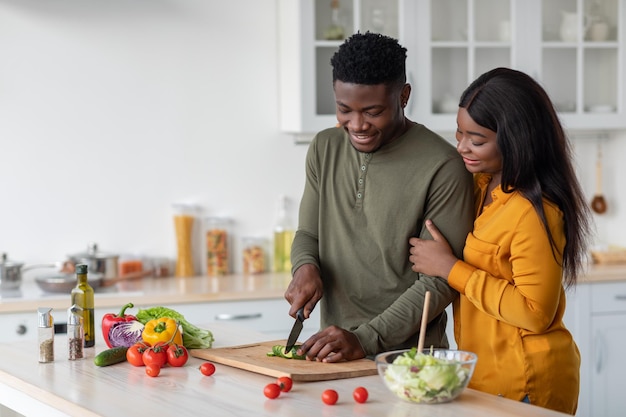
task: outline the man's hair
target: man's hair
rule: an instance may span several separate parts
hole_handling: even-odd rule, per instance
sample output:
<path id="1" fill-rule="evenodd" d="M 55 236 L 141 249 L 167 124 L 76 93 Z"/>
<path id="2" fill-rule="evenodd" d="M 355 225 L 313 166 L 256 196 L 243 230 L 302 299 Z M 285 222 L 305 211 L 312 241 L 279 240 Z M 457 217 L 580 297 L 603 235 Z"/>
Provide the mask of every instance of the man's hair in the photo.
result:
<path id="1" fill-rule="evenodd" d="M 333 82 L 338 81 L 363 85 L 394 84 L 404 84 L 406 80 L 406 48 L 402 47 L 396 39 L 380 34 L 367 32 L 354 34 L 343 43 L 331 59 Z"/>

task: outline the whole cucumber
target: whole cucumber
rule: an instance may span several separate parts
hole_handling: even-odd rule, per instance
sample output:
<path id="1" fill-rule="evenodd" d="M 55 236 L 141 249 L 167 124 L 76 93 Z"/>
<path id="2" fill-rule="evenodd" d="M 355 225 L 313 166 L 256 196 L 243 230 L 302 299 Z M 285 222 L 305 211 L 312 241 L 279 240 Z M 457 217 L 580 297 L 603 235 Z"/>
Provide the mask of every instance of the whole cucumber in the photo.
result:
<path id="1" fill-rule="evenodd" d="M 121 346 L 105 350 L 95 356 L 94 361 L 95 365 L 100 366 L 107 366 L 115 364 L 126 361 L 126 354 L 128 347 Z"/>

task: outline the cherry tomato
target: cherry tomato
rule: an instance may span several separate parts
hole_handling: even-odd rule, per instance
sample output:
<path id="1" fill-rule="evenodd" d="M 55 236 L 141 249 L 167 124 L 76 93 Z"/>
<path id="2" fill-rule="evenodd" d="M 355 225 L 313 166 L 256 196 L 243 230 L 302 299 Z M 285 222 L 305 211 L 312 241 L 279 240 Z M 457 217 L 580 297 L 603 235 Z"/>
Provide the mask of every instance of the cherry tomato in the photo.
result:
<path id="1" fill-rule="evenodd" d="M 156 365 L 160 367 L 164 366 L 167 362 L 167 353 L 165 349 L 161 346 L 154 346 L 147 349 L 143 352 L 142 358 L 146 366 L 151 365 Z"/>
<path id="2" fill-rule="evenodd" d="M 335 390 L 329 389 L 325 390 L 322 394 L 322 400 L 325 404 L 330 405 L 334 405 L 338 400 L 338 394 Z"/>
<path id="3" fill-rule="evenodd" d="M 143 361 L 143 353 L 148 347 L 142 343 L 136 343 L 127 350 L 126 357 L 128 362 L 135 366 L 144 366 L 145 364 Z"/>
<path id="4" fill-rule="evenodd" d="M 266 385 L 264 389 L 264 394 L 267 398 L 271 399 L 275 399 L 276 398 L 280 395 L 281 389 L 279 385 L 275 383 L 271 383 L 267 385 Z"/>
<path id="5" fill-rule="evenodd" d="M 158 342 L 152 346 L 154 348 L 158 346 L 159 347 L 167 352 L 171 345 L 165 342 Z"/>
<path id="6" fill-rule="evenodd" d="M 360 387 L 355 388 L 353 392 L 353 396 L 354 400 L 358 403 L 364 403 L 367 401 L 368 397 L 368 392 L 366 388 L 360 386 Z"/>
<path id="7" fill-rule="evenodd" d="M 160 371 L 161 367 L 155 364 L 150 364 L 146 365 L 146 374 L 150 376 L 151 377 L 157 377 L 160 373 Z"/>
<path id="8" fill-rule="evenodd" d="M 278 378 L 277 383 L 281 389 L 282 392 L 289 392 L 293 386 L 293 382 L 291 378 L 287 376 L 283 376 Z"/>
<path id="9" fill-rule="evenodd" d="M 203 375 L 208 376 L 209 376 L 213 375 L 215 371 L 215 367 L 213 363 L 209 362 L 204 362 L 199 368 Z"/>
<path id="10" fill-rule="evenodd" d="M 179 367 L 183 366 L 188 361 L 189 355 L 187 349 L 182 345 L 172 344 L 167 350 L 167 362 L 170 366 Z"/>

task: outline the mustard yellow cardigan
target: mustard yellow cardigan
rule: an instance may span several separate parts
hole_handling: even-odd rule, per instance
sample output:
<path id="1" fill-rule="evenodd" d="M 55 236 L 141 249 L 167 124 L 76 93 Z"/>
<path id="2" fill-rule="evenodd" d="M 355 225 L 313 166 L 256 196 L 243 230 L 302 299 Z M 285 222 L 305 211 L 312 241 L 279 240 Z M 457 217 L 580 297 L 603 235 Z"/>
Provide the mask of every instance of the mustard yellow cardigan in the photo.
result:
<path id="1" fill-rule="evenodd" d="M 454 305 L 454 324 L 455 336 L 459 349 L 477 353 L 478 359 L 475 371 L 469 386 L 475 389 L 521 401 L 527 394 L 532 404 L 571 414 L 575 413 L 578 403 L 580 355 L 572 336 L 563 323 L 566 299 L 562 281 L 561 252 L 565 244 L 562 215 L 556 206 L 544 200 L 544 207 L 550 228 L 558 249 L 556 261 L 542 222 L 528 200 L 518 193 L 504 193 L 499 186 L 492 192 L 493 202 L 482 208 L 490 176 L 478 173 L 475 177 L 477 213 L 473 231 L 467 237 L 463 261 L 457 261 L 448 278 L 449 284 L 462 294 Z"/>

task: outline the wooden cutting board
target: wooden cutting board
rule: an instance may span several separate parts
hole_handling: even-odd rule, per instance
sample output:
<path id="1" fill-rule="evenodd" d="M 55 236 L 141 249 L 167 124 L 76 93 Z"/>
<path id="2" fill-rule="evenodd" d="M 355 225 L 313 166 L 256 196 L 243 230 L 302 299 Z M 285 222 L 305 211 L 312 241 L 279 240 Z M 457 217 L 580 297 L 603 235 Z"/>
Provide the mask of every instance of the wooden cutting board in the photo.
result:
<path id="1" fill-rule="evenodd" d="M 374 361 L 368 359 L 364 359 L 335 363 L 325 363 L 313 361 L 281 358 L 266 356 L 275 344 L 285 346 L 287 340 L 276 340 L 229 347 L 190 350 L 190 356 L 274 377 L 289 376 L 295 381 L 318 381 L 350 378 L 378 374 Z"/>

